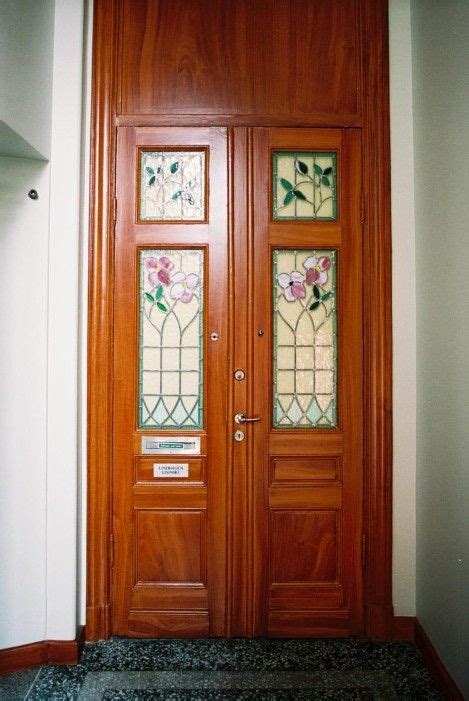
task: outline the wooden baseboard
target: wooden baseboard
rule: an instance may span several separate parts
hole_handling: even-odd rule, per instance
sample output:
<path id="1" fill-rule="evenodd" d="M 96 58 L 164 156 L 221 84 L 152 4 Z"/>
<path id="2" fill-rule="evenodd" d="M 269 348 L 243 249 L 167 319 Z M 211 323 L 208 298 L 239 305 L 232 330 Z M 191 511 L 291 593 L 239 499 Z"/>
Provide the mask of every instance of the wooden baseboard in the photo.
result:
<path id="1" fill-rule="evenodd" d="M 415 642 L 415 632 L 416 618 L 413 616 L 393 616 L 393 640 L 398 641 L 408 641 Z"/>
<path id="2" fill-rule="evenodd" d="M 450 701 L 464 701 L 464 697 L 446 668 L 434 647 L 430 639 L 416 618 L 415 629 L 415 642 L 430 673 L 444 695 L 444 698 Z"/>
<path id="3" fill-rule="evenodd" d="M 20 671 L 27 668 L 48 664 L 77 664 L 85 638 L 84 626 L 79 626 L 77 633 L 77 637 L 71 641 L 55 640 L 41 641 L 25 645 L 0 650 L 0 674 L 5 674 Z"/>

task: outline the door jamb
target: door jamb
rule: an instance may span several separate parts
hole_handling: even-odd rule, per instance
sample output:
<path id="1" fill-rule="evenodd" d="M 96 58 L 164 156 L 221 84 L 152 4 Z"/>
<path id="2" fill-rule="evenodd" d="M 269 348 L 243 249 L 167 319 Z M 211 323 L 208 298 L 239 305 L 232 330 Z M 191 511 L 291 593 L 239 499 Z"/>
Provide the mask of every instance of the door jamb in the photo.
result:
<path id="1" fill-rule="evenodd" d="M 387 0 L 360 0 L 361 45 L 362 143 L 363 202 L 362 207 L 364 269 L 369 283 L 364 291 L 364 413 L 365 419 L 364 460 L 364 528 L 365 550 L 364 576 L 365 632 L 371 639 L 391 639 L 393 614 L 392 601 L 392 350 L 389 102 Z M 117 52 L 119 33 L 119 3 L 114 0 L 95 0 L 94 16 L 90 206 L 88 363 L 87 591 L 86 640 L 107 639 L 111 635 L 110 612 L 110 579 L 112 563 L 111 509 L 112 424 L 113 270 L 114 222 L 114 174 L 116 119 L 118 113 Z M 270 126 L 269 116 L 258 115 L 256 126 Z M 137 127 L 143 120 L 137 115 L 131 122 Z M 187 117 L 187 125 L 196 124 L 196 118 Z M 298 126 L 319 126 L 303 120 Z M 331 127 L 344 127 L 339 118 Z M 227 115 L 225 125 L 235 124 Z M 220 120 L 214 117 L 212 123 L 220 125 Z"/>

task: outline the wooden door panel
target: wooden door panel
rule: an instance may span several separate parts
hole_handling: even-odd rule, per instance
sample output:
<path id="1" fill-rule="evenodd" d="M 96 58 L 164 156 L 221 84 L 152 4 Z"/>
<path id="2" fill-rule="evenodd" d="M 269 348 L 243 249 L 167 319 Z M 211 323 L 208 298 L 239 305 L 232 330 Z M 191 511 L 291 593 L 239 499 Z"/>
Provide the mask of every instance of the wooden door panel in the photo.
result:
<path id="1" fill-rule="evenodd" d="M 271 584 L 335 582 L 338 580 L 338 543 L 340 536 L 337 520 L 337 511 L 321 509 L 291 509 L 285 510 L 277 508 L 271 510 L 271 521 L 270 525 L 271 539 L 270 547 L 272 555 L 271 576 Z"/>
<path id="2" fill-rule="evenodd" d="M 206 584 L 206 560 L 205 555 L 206 545 L 205 541 L 206 533 L 205 512 L 200 510 L 138 509 L 135 513 L 135 577 L 137 585 L 158 583 L 159 584 L 180 584 L 185 583 Z"/>
<path id="3" fill-rule="evenodd" d="M 115 390 L 113 421 L 114 449 L 113 472 L 113 534 L 114 538 L 113 599 L 113 632 L 121 635 L 185 637 L 224 634 L 225 628 L 227 522 L 226 517 L 227 470 L 226 444 L 227 404 L 228 319 L 225 312 L 228 295 L 227 185 L 227 135 L 225 129 L 121 128 L 118 132 L 116 234 L 114 297 L 114 368 Z M 169 447 L 185 436 L 200 438 L 200 455 L 143 454 L 142 438 L 168 436 Z M 155 476 L 154 465 L 182 463 L 188 475 L 180 477 Z M 200 153 L 205 165 L 205 173 L 191 171 Z M 174 263 L 183 260 L 197 267 L 178 270 Z M 183 330 L 190 328 L 193 340 L 183 343 Z M 163 337 L 163 325 L 172 330 Z M 144 315 L 150 320 L 144 330 Z M 190 356 L 199 358 L 195 367 Z"/>
<path id="4" fill-rule="evenodd" d="M 206 0 L 175 4 L 169 0 L 126 0 L 122 3 L 120 80 L 122 113 L 178 117 L 184 115 L 228 115 L 252 116 L 251 124 L 259 123 L 260 114 L 272 115 L 276 123 L 286 123 L 293 118 L 325 124 L 339 114 L 342 121 L 359 115 L 359 31 L 359 5 L 353 0 L 332 3 L 328 0 L 285 0 L 281 4 L 275 0 L 258 0 L 255 4 L 236 0 L 211 0 L 208 13 Z"/>
<path id="5" fill-rule="evenodd" d="M 253 149 L 254 153 L 253 198 L 255 242 L 252 265 L 259 280 L 254 289 L 253 330 L 263 329 L 262 335 L 253 333 L 253 375 L 255 382 L 253 413 L 262 417 L 262 422 L 246 429 L 253 444 L 255 519 L 254 565 L 255 633 L 281 636 L 358 634 L 363 630 L 361 541 L 362 537 L 362 317 L 360 293 L 362 281 L 360 201 L 360 136 L 355 130 L 255 129 Z M 315 249 L 334 252 L 336 262 L 336 286 L 334 294 L 337 323 L 336 338 L 336 375 L 337 419 L 330 427 L 314 426 L 304 416 L 302 425 L 285 427 L 273 424 L 273 354 L 272 279 L 276 285 L 274 251 L 279 249 L 305 252 L 310 258 Z M 337 191 L 336 220 L 294 219 L 296 215 L 276 220 L 274 212 L 274 152 L 335 153 Z M 307 168 L 303 161 L 296 169 L 294 185 L 286 177 L 281 185 L 287 206 L 294 198 L 286 192 L 302 183 Z M 294 339 L 295 358 L 300 358 L 301 343 Z M 314 386 L 322 392 L 319 374 L 314 371 Z M 318 287 L 311 299 L 313 305 L 320 296 Z M 302 315 L 314 309 L 309 303 Z M 292 293 L 286 299 L 296 303 Z M 304 287 L 308 279 L 303 269 Z"/>
<path id="6" fill-rule="evenodd" d="M 315 484 L 337 482 L 341 481 L 341 460 L 340 456 L 318 456 L 314 457 L 308 456 L 291 458 L 290 457 L 271 457 L 271 477 L 270 486 L 277 486 L 279 483 L 284 486 L 293 486 L 298 483 L 304 484 L 311 483 Z"/>

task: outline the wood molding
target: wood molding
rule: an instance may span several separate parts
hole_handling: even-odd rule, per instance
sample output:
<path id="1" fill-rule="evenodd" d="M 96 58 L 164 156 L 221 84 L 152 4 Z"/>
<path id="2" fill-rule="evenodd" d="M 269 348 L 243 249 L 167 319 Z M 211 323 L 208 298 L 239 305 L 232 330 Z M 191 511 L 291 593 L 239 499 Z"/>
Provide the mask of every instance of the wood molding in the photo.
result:
<path id="1" fill-rule="evenodd" d="M 416 618 L 413 616 L 394 616 L 393 621 L 393 640 L 398 641 L 406 641 L 415 642 L 415 634 Z"/>
<path id="2" fill-rule="evenodd" d="M 93 54 L 91 173 L 90 196 L 89 289 L 88 354 L 88 479 L 87 528 L 87 639 L 91 641 L 110 637 L 110 589 L 111 477 L 112 452 L 111 433 L 112 403 L 112 345 L 113 213 L 111 203 L 114 190 L 114 175 L 115 131 L 113 124 L 115 109 L 115 77 L 117 20 L 118 4 L 113 0 L 99 0 L 94 7 L 94 37 L 102 37 L 106 39 L 94 41 Z"/>
<path id="3" fill-rule="evenodd" d="M 298 116 L 291 122 L 303 126 L 362 126 L 363 134 L 364 247 L 363 262 L 369 281 L 364 293 L 364 316 L 365 431 L 364 535 L 365 539 L 365 632 L 370 638 L 391 640 L 394 634 L 392 599 L 392 361 L 390 174 L 387 0 L 360 0 L 360 26 L 357 30 L 362 38 L 361 73 L 362 99 L 360 119 L 344 114 L 331 116 L 330 123 L 319 118 L 311 123 Z M 194 124 L 195 115 L 118 115 L 119 92 L 116 67 L 118 56 L 119 13 L 120 3 L 116 0 L 95 0 L 94 25 L 90 240 L 89 250 L 88 437 L 87 640 L 96 640 L 110 637 L 111 501 L 112 332 L 113 238 L 113 217 L 115 134 L 115 125 L 178 124 Z M 230 122 L 229 115 L 206 115 L 200 115 L 200 124 L 254 126 L 253 115 L 238 116 Z M 263 115 L 270 122 L 279 118 L 274 115 Z M 256 126 L 263 125 L 260 114 Z"/>
<path id="4" fill-rule="evenodd" d="M 392 373 L 391 260 L 390 148 L 387 10 L 387 0 L 363 1 L 361 16 L 363 43 L 362 67 L 364 140 L 363 160 L 364 226 L 364 265 L 368 278 L 363 297 L 364 302 L 365 396 L 364 400 L 365 428 L 365 503 L 366 570 L 365 574 L 366 634 L 373 639 L 392 639 L 393 610 L 392 605 Z"/>
<path id="5" fill-rule="evenodd" d="M 453 701 L 464 701 L 464 697 L 454 681 L 433 645 L 430 639 L 422 627 L 417 618 L 415 624 L 415 642 L 430 673 L 444 695 L 444 698 Z"/>
<path id="6" fill-rule="evenodd" d="M 27 668 L 48 664 L 57 664 L 72 665 L 78 663 L 84 641 L 84 627 L 78 627 L 76 640 L 56 640 L 42 641 L 0 650 L 0 674 L 6 674 L 20 671 Z"/>

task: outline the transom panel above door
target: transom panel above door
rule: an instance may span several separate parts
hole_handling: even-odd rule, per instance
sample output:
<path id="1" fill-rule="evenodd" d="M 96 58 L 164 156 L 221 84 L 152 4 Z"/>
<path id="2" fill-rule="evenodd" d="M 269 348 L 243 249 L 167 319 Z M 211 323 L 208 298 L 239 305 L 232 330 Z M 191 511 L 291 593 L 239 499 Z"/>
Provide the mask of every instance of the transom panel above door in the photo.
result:
<path id="1" fill-rule="evenodd" d="M 358 130 L 179 128 L 120 128 L 118 140 L 116 246 L 115 269 L 113 526 L 115 553 L 113 576 L 113 630 L 117 634 L 158 636 L 255 635 L 343 635 L 362 632 L 362 302 L 359 142 Z"/>

